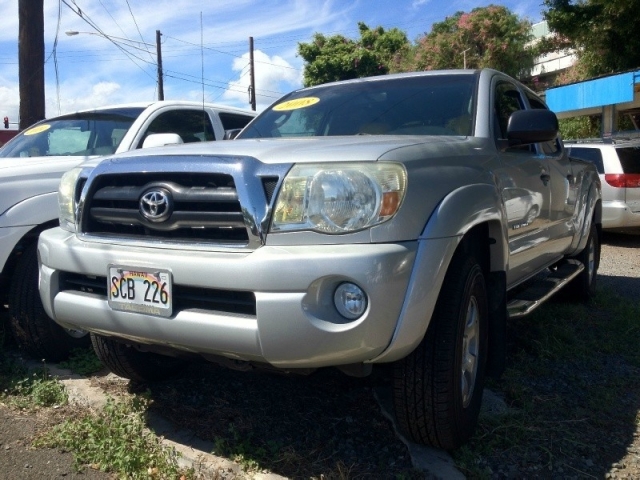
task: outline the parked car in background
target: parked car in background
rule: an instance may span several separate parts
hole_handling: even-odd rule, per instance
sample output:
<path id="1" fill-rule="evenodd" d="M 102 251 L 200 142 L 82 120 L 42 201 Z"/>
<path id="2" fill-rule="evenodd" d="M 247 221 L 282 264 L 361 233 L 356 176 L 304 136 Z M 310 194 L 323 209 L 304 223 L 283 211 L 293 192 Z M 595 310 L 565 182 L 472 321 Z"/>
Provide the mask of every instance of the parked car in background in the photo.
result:
<path id="1" fill-rule="evenodd" d="M 36 245 L 39 233 L 58 224 L 57 190 L 62 173 L 87 160 L 119 152 L 161 145 L 221 140 L 225 137 L 226 131 L 243 127 L 256 115 L 252 111 L 196 102 L 170 101 L 158 101 L 99 108 L 60 116 L 42 121 L 21 132 L 0 149 L 0 313 L 3 317 L 8 315 L 10 328 L 20 346 L 35 357 L 54 361 L 65 358 L 74 347 L 88 344 L 89 338 L 86 332 L 75 329 L 64 329 L 48 318 L 42 307 L 38 291 L 38 271 Z"/>
<path id="2" fill-rule="evenodd" d="M 19 133 L 17 130 L 4 130 L 0 129 L 0 147 L 4 146 L 4 144 L 5 144 Z"/>
<path id="3" fill-rule="evenodd" d="M 604 230 L 621 231 L 640 231 L 640 138 L 630 140 L 624 139 L 611 139 L 599 141 L 589 140 L 564 142 L 571 157 L 591 162 L 596 166 L 602 185 L 602 226 Z"/>
<path id="4" fill-rule="evenodd" d="M 306 375 L 319 368 L 334 367 L 351 376 L 366 376 L 379 364 L 393 364 L 394 406 L 401 431 L 414 441 L 455 450 L 473 434 L 482 401 L 485 374 L 498 374 L 504 365 L 506 320 L 527 314 L 568 284 L 576 298 L 585 299 L 594 294 L 600 251 L 600 182 L 594 165 L 570 159 L 558 137 L 558 119 L 530 89 L 500 72 L 490 69 L 406 73 L 325 84 L 292 92 L 261 113 L 233 141 L 145 150 L 88 162 L 66 173 L 60 183 L 60 226 L 43 232 L 39 238 L 40 292 L 46 312 L 67 329 L 90 330 L 94 349 L 105 365 L 117 374 L 141 382 L 177 374 L 195 357 L 243 370 L 262 367 Z"/>

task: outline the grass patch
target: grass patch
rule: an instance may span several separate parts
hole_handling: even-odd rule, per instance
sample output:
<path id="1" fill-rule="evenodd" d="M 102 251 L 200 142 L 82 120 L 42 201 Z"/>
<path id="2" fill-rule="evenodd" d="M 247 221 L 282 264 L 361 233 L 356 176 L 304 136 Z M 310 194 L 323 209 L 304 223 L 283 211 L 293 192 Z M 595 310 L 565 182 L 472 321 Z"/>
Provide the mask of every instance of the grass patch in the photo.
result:
<path id="1" fill-rule="evenodd" d="M 80 471 L 84 466 L 116 474 L 118 478 L 137 479 L 176 479 L 187 480 L 195 478 L 194 471 L 181 468 L 177 464 L 178 454 L 162 444 L 162 440 L 146 428 L 146 413 L 149 403 L 143 396 L 136 396 L 126 401 L 118 402 L 109 400 L 103 410 L 97 413 L 86 413 L 81 409 L 69 408 L 65 416 L 74 415 L 49 429 L 34 442 L 35 447 L 58 448 L 74 454 L 75 467 Z M 64 385 L 55 378 L 51 377 L 45 364 L 34 371 L 17 358 L 0 351 L 0 400 L 9 407 L 24 410 L 38 410 L 46 414 L 47 408 L 53 408 L 67 404 L 68 398 Z M 82 351 L 74 353 L 65 366 L 77 372 L 86 374 L 97 366 L 88 353 Z M 57 415 L 61 414 L 64 409 L 57 409 Z"/>
<path id="2" fill-rule="evenodd" d="M 0 398 L 7 404 L 18 408 L 30 410 L 39 407 L 50 407 L 63 405 L 67 403 L 68 397 L 64 388 L 56 379 L 51 377 L 44 362 L 41 371 L 31 372 L 25 367 L 4 357 L 0 363 L 0 385 L 1 389 Z"/>
<path id="3" fill-rule="evenodd" d="M 640 303 L 622 299 L 613 293 L 604 291 L 587 305 L 568 303 L 550 302 L 526 318 L 509 321 L 507 370 L 500 380 L 489 382 L 488 387 L 504 399 L 509 409 L 506 415 L 481 415 L 476 434 L 468 444 L 454 453 L 456 465 L 471 478 L 499 478 L 525 474 L 532 477 L 576 476 L 580 478 L 604 478 L 607 466 L 626 455 L 625 447 L 633 442 L 640 406 L 640 388 L 637 381 L 640 364 L 637 342 L 640 325 Z"/>
<path id="4" fill-rule="evenodd" d="M 185 471 L 178 466 L 178 456 L 174 450 L 163 445 L 161 439 L 147 429 L 145 420 L 147 401 L 139 396 L 130 400 L 119 402 L 110 399 L 101 412 L 78 418 L 70 419 L 56 426 L 36 441 L 35 446 L 42 447 L 59 448 L 73 452 L 77 469 L 85 465 L 102 471 L 116 473 L 120 478 L 135 479 L 162 478 L 172 479 L 177 478 L 193 478 L 193 471 Z"/>
<path id="5" fill-rule="evenodd" d="M 102 370 L 104 367 L 96 355 L 92 347 L 89 347 L 85 349 L 74 349 L 68 359 L 59 363 L 60 367 L 68 369 L 80 375 L 87 376 Z"/>
<path id="6" fill-rule="evenodd" d="M 226 457 L 231 459 L 240 465 L 246 472 L 262 470 L 267 463 L 272 462 L 274 458 L 278 458 L 282 453 L 282 446 L 274 442 L 263 443 L 254 441 L 252 433 L 242 435 L 234 424 L 230 424 L 228 431 L 227 438 L 217 437 L 214 442 L 214 449 L 213 454 Z"/>

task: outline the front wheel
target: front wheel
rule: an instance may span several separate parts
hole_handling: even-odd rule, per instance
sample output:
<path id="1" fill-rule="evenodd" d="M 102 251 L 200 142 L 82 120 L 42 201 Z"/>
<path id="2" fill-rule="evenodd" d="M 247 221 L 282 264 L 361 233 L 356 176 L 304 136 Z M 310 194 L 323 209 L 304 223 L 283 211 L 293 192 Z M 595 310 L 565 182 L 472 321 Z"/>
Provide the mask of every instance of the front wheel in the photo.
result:
<path id="1" fill-rule="evenodd" d="M 153 353 L 140 351 L 132 346 L 121 343 L 111 338 L 91 334 L 91 341 L 97 356 L 106 367 L 117 375 L 138 382 L 147 382 L 161 380 L 175 375 L 185 367 L 186 361 L 176 358 Z"/>
<path id="2" fill-rule="evenodd" d="M 449 450 L 456 449 L 469 439 L 475 430 L 482 400 L 488 340 L 488 316 L 487 295 L 483 271 L 475 258 L 460 251 L 455 255 L 445 278 L 430 325 L 423 340 L 411 354 L 394 365 L 394 405 L 399 427 L 406 436 L 415 442 Z"/>
<path id="3" fill-rule="evenodd" d="M 48 317 L 41 302 L 38 287 L 39 274 L 37 256 L 37 245 L 34 243 L 25 249 L 17 263 L 15 273 L 11 282 L 9 297 L 9 322 L 12 333 L 19 347 L 35 358 L 56 362 L 66 359 L 75 348 L 86 349 L 90 343 L 88 333 L 83 331 L 65 329 Z"/>

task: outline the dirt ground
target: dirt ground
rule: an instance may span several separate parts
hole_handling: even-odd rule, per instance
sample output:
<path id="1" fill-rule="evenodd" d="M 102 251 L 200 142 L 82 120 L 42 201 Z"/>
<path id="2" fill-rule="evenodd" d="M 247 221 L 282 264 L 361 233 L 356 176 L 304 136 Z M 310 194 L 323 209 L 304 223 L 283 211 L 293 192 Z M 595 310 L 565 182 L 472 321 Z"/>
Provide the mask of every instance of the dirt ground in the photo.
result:
<path id="1" fill-rule="evenodd" d="M 78 473 L 73 466 L 73 458 L 71 454 L 49 449 L 34 449 L 30 444 L 38 432 L 56 420 L 56 413 L 45 415 L 38 413 L 26 413 L 10 409 L 0 403 L 0 478 L 31 479 L 112 479 L 112 475 L 86 468 Z M 606 235 L 603 244 L 599 283 L 600 287 L 611 288 L 623 295 L 636 298 L 640 279 L 640 236 Z M 612 466 L 606 478 L 640 478 L 640 427 L 636 428 L 633 444 L 627 446 L 628 457 Z"/>
<path id="2" fill-rule="evenodd" d="M 51 449 L 36 449 L 31 446 L 32 440 L 39 430 L 53 419 L 49 417 L 44 418 L 39 414 L 31 412 L 27 413 L 18 412 L 0 404 L 0 478 L 29 480 L 66 479 L 107 480 L 115 477 L 105 473 L 90 469 L 85 469 L 81 472 L 77 472 L 73 466 L 73 457 L 71 453 L 65 453 Z"/>

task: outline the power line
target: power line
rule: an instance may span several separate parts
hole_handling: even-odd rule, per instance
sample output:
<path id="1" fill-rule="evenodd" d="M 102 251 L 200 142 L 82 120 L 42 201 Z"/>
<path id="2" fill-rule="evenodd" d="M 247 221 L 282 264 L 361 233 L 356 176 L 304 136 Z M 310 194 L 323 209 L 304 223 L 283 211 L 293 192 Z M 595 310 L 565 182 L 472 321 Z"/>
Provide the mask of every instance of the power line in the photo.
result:
<path id="1" fill-rule="evenodd" d="M 121 51 L 139 68 L 147 75 L 155 80 L 153 76 L 137 63 L 134 59 L 136 59 L 142 62 L 148 63 L 147 61 L 131 53 L 122 47 L 119 43 L 115 41 L 108 35 L 94 22 L 75 4 L 75 0 L 73 0 L 74 6 L 70 5 L 67 0 L 61 0 L 74 14 L 78 15 L 81 19 L 102 36 L 116 46 Z"/>
<path id="2" fill-rule="evenodd" d="M 129 0 L 125 0 L 126 3 L 128 7 L 129 11 L 137 30 L 141 40 L 144 45 L 146 45 L 139 27 L 132 10 L 130 5 Z M 153 61 L 153 57 L 151 53 L 147 48 L 147 52 L 152 59 Z"/>

